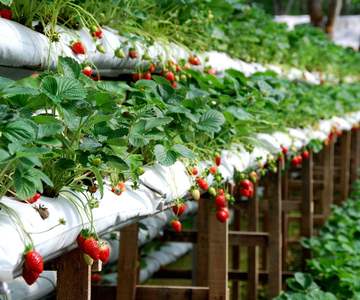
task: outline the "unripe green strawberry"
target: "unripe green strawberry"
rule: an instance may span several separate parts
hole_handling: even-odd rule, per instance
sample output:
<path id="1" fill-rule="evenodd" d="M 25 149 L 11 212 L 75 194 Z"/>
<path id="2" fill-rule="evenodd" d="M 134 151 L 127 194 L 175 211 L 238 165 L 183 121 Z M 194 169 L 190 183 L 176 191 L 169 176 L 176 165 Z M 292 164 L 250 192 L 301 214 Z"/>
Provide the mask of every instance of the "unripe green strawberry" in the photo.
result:
<path id="1" fill-rule="evenodd" d="M 120 58 L 125 58 L 126 56 L 122 49 L 118 48 L 116 49 L 115 50 L 115 57 Z"/>
<path id="2" fill-rule="evenodd" d="M 146 172 L 145 168 L 141 167 L 139 169 L 139 174 L 141 175 L 145 173 Z"/>
<path id="3" fill-rule="evenodd" d="M 101 159 L 99 158 L 94 158 L 92 161 L 92 165 L 96 166 L 100 166 L 101 162 Z"/>
<path id="4" fill-rule="evenodd" d="M 199 189 L 192 189 L 190 192 L 191 196 L 196 200 L 198 200 L 196 201 L 200 200 L 200 193 Z"/>
<path id="5" fill-rule="evenodd" d="M 147 53 L 145 53 L 142 57 L 143 60 L 151 60 L 151 56 Z"/>
<path id="6" fill-rule="evenodd" d="M 226 200 L 230 201 L 229 200 L 231 199 L 231 195 L 228 193 L 225 194 Z"/>
<path id="7" fill-rule="evenodd" d="M 180 79 L 179 75 L 175 75 L 175 81 L 180 81 Z"/>
<path id="8" fill-rule="evenodd" d="M 83 256 L 86 263 L 90 266 L 93 264 L 94 260 L 88 255 L 84 253 Z"/>
<path id="9" fill-rule="evenodd" d="M 106 51 L 103 45 L 102 44 L 98 44 L 96 47 L 97 50 L 102 53 L 106 53 Z"/>
<path id="10" fill-rule="evenodd" d="M 210 195 L 215 196 L 216 196 L 217 192 L 216 194 L 216 189 L 215 188 L 211 186 L 211 187 L 208 188 L 208 191 Z"/>
<path id="11" fill-rule="evenodd" d="M 184 74 L 183 73 L 180 77 L 180 79 L 182 82 L 186 82 L 187 80 L 187 76 Z"/>

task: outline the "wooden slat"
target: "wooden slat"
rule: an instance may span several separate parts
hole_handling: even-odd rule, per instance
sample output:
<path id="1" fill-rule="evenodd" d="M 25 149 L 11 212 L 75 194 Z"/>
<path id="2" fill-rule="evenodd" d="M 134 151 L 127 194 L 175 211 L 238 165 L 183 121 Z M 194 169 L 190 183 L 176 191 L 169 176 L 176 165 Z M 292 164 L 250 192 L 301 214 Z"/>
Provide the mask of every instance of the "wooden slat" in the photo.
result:
<path id="1" fill-rule="evenodd" d="M 282 267 L 281 258 L 282 256 L 281 241 L 281 173 L 280 171 L 276 173 L 269 172 L 269 184 L 268 188 L 269 198 L 269 240 L 268 245 L 269 267 L 269 297 L 270 299 L 274 298 L 278 296 L 282 288 L 282 280 L 281 273 Z M 278 170 L 280 170 L 280 165 L 278 162 Z"/>
<path id="2" fill-rule="evenodd" d="M 335 204 L 341 204 L 341 202 L 346 200 L 348 198 L 349 194 L 349 189 L 350 167 L 350 157 L 351 135 L 351 131 L 344 131 L 342 136 L 341 137 L 341 174 L 340 181 L 341 187 L 340 192 L 340 196 L 337 200 Z"/>
<path id="3" fill-rule="evenodd" d="M 118 267 L 118 271 L 117 286 L 118 288 L 116 296 L 116 300 L 134 300 L 137 292 L 136 289 L 136 285 L 138 281 L 138 222 L 128 226 L 121 229 L 120 233 L 119 252 Z"/>
<path id="4" fill-rule="evenodd" d="M 286 200 L 282 200 L 281 207 L 282 211 L 286 212 L 295 211 L 301 211 L 302 207 L 302 201 Z M 259 206 L 260 210 L 269 210 L 269 202 L 268 200 L 264 200 L 259 202 Z"/>
<path id="5" fill-rule="evenodd" d="M 263 247 L 268 245 L 269 234 L 266 232 L 245 232 L 229 231 L 229 245 L 236 245 L 240 246 L 253 247 L 258 246 Z"/>
<path id="6" fill-rule="evenodd" d="M 228 300 L 228 220 L 224 223 L 220 223 L 213 214 L 209 213 L 208 240 L 209 241 L 208 246 L 209 251 L 208 260 L 208 274 L 209 300 Z M 210 208 L 209 200 L 207 203 Z"/>
<path id="7" fill-rule="evenodd" d="M 324 147 L 323 154 L 324 152 L 323 169 L 323 174 L 324 186 L 323 195 L 321 201 L 321 213 L 325 216 L 323 219 L 323 226 L 331 212 L 331 205 L 333 204 L 334 198 L 333 194 L 334 192 L 334 142 L 332 139 L 328 147 Z"/>
<path id="8" fill-rule="evenodd" d="M 181 232 L 177 232 L 168 230 L 164 230 L 163 235 L 157 239 L 157 241 L 164 242 L 168 241 L 175 242 L 183 242 L 198 243 L 197 239 L 198 237 L 198 231 L 196 230 L 182 230 Z M 198 229 L 201 232 L 200 237 L 201 241 L 199 241 L 205 248 L 206 242 L 206 237 L 207 233 L 202 231 L 202 229 L 198 227 Z M 202 214 L 198 215 L 198 219 L 201 219 L 201 215 Z M 205 222 L 202 217 L 201 222 Z"/>
<path id="9" fill-rule="evenodd" d="M 313 222 L 318 225 L 323 223 L 325 216 L 326 215 L 320 214 L 315 214 L 311 217 L 313 218 Z M 288 221 L 291 222 L 297 222 L 301 221 L 302 217 L 301 215 L 288 215 Z"/>
<path id="10" fill-rule="evenodd" d="M 352 187 L 358 177 L 358 171 L 360 164 L 360 130 L 352 130 L 351 135 L 351 149 L 350 176 L 349 182 L 350 186 L 350 190 Z"/>
<path id="11" fill-rule="evenodd" d="M 210 292 L 208 287 L 191 287 L 169 286 L 145 286 L 137 285 L 136 288 L 136 300 L 158 300 L 162 299 L 171 300 L 205 300 L 210 299 L 209 296 Z"/>
<path id="12" fill-rule="evenodd" d="M 60 300 L 66 299 L 71 300 L 91 300 L 91 267 L 87 265 L 84 259 L 82 251 L 78 248 L 77 248 L 63 255 L 56 259 L 57 261 L 57 299 Z"/>
<path id="13" fill-rule="evenodd" d="M 301 236 L 309 238 L 313 235 L 313 215 L 314 211 L 313 200 L 313 179 L 312 164 L 313 154 L 312 150 L 309 150 L 309 159 L 304 159 L 302 163 L 302 211 L 301 232 Z M 302 264 L 303 272 L 306 265 L 306 259 L 311 259 L 311 250 L 303 247 Z"/>
<path id="14" fill-rule="evenodd" d="M 94 272 L 100 272 L 102 269 L 102 262 L 100 259 L 96 261 L 95 260 L 92 266 L 91 267 L 91 271 Z"/>
<path id="15" fill-rule="evenodd" d="M 291 180 L 289 183 L 289 188 L 301 188 L 302 186 L 302 180 Z M 319 188 L 323 188 L 324 184 L 325 183 L 321 180 L 313 180 L 313 187 Z"/>
<path id="16" fill-rule="evenodd" d="M 258 297 L 258 277 L 259 267 L 258 246 L 250 246 L 248 249 L 248 270 L 247 299 L 250 300 L 256 300 Z M 259 228 L 258 224 L 259 218 L 259 207 L 258 194 L 257 190 L 259 185 L 256 182 L 254 185 L 254 196 L 247 201 L 249 202 L 248 209 L 248 231 L 258 232 Z"/>
<path id="17" fill-rule="evenodd" d="M 239 270 L 240 268 L 240 261 L 241 263 L 240 256 L 240 246 L 236 245 L 232 245 L 232 265 L 233 269 Z M 241 213 L 240 208 L 234 208 L 234 213 L 233 230 L 236 231 L 240 231 L 241 227 Z M 240 290 L 240 283 L 238 280 L 234 280 L 233 282 L 232 280 L 232 300 L 238 300 L 241 291 Z"/>

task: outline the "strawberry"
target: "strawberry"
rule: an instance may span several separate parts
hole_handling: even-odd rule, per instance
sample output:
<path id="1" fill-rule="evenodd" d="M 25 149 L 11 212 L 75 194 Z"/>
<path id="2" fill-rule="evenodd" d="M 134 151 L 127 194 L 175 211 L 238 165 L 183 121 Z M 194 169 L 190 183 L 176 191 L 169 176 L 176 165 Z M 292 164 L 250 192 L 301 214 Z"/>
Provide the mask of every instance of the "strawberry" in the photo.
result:
<path id="1" fill-rule="evenodd" d="M 218 189 L 217 191 L 219 195 L 224 195 L 224 190 L 222 189 Z"/>
<path id="2" fill-rule="evenodd" d="M 82 229 L 80 232 L 80 233 L 77 238 L 77 242 L 78 246 L 82 252 L 86 252 L 84 250 L 84 243 L 86 239 L 90 237 L 90 231 L 87 229 Z"/>
<path id="3" fill-rule="evenodd" d="M 39 273 L 42 273 L 44 268 L 43 259 L 41 255 L 35 251 L 31 250 L 33 251 L 29 251 L 25 256 L 25 264 L 27 268 L 31 271 Z"/>
<path id="4" fill-rule="evenodd" d="M 191 56 L 189 59 L 189 63 L 195 65 L 200 65 L 200 63 L 199 59 L 195 56 Z"/>
<path id="5" fill-rule="evenodd" d="M 80 42 L 76 42 L 72 44 L 72 51 L 76 54 L 84 54 L 86 53 L 86 49 L 85 45 L 84 45 Z"/>
<path id="6" fill-rule="evenodd" d="M 219 174 L 215 176 L 215 181 L 220 183 L 222 180 L 223 179 L 221 175 Z"/>
<path id="7" fill-rule="evenodd" d="M 250 172 L 249 176 L 250 180 L 254 183 L 257 181 L 258 177 L 257 173 L 255 171 L 251 171 L 253 172 Z"/>
<path id="8" fill-rule="evenodd" d="M 291 167 L 295 168 L 299 164 L 298 160 L 298 156 L 294 156 L 291 161 Z"/>
<path id="9" fill-rule="evenodd" d="M 304 150 L 302 153 L 302 157 L 305 159 L 309 159 L 310 154 L 308 150 Z"/>
<path id="10" fill-rule="evenodd" d="M 247 189 L 251 188 L 252 187 L 253 189 L 253 184 L 249 179 L 246 179 L 242 180 L 240 184 L 242 188 Z"/>
<path id="11" fill-rule="evenodd" d="M 30 198 L 25 201 L 26 200 L 22 200 L 22 202 L 28 203 L 27 202 L 31 204 L 35 203 L 41 196 L 39 193 L 35 193 L 35 195 L 31 198 Z"/>
<path id="12" fill-rule="evenodd" d="M 119 196 L 123 193 L 122 192 L 120 188 L 116 187 L 112 187 L 112 192 Z"/>
<path id="13" fill-rule="evenodd" d="M 177 84 L 174 80 L 172 83 L 172 87 L 176 89 L 177 88 Z"/>
<path id="14" fill-rule="evenodd" d="M 84 253 L 83 255 L 84 259 L 88 266 L 89 264 L 89 266 L 93 265 L 94 260 L 87 254 Z"/>
<path id="15" fill-rule="evenodd" d="M 185 82 L 187 82 L 187 76 L 185 74 L 181 74 L 180 77 L 180 81 Z"/>
<path id="16" fill-rule="evenodd" d="M 213 68 L 209 68 L 206 72 L 208 74 L 216 75 L 216 73 L 214 69 Z"/>
<path id="17" fill-rule="evenodd" d="M 12 18 L 12 12 L 9 10 L 5 8 L 2 8 L 0 11 L 0 17 L 6 19 L 11 20 Z"/>
<path id="18" fill-rule="evenodd" d="M 352 128 L 353 131 L 357 131 L 359 128 L 359 124 L 354 124 Z"/>
<path id="19" fill-rule="evenodd" d="M 137 58 L 137 52 L 134 50 L 129 50 L 129 55 L 131 59 L 133 59 Z"/>
<path id="20" fill-rule="evenodd" d="M 218 207 L 225 207 L 226 205 L 226 197 L 223 195 L 218 195 L 215 199 L 215 205 Z"/>
<path id="21" fill-rule="evenodd" d="M 214 153 L 215 158 L 215 162 L 217 166 L 220 166 L 221 162 L 221 158 L 219 153 L 217 152 Z"/>
<path id="22" fill-rule="evenodd" d="M 264 167 L 264 163 L 262 159 L 259 159 L 258 162 L 258 167 L 261 169 L 265 168 Z"/>
<path id="23" fill-rule="evenodd" d="M 216 213 L 216 217 L 219 222 L 224 223 L 225 223 L 228 217 L 227 213 L 223 210 L 220 210 Z"/>
<path id="24" fill-rule="evenodd" d="M 29 270 L 26 266 L 26 265 L 23 266 L 22 275 L 25 281 L 28 285 L 32 285 L 37 279 L 39 277 L 40 273 Z"/>
<path id="25" fill-rule="evenodd" d="M 285 156 L 287 154 L 288 150 L 285 146 L 281 146 L 282 150 L 282 152 Z"/>
<path id="26" fill-rule="evenodd" d="M 136 82 L 142 78 L 142 74 L 140 73 L 135 73 L 132 78 L 133 78 L 134 82 Z"/>
<path id="27" fill-rule="evenodd" d="M 190 65 L 186 63 L 184 66 L 184 69 L 191 69 L 191 66 Z"/>
<path id="28" fill-rule="evenodd" d="M 101 77 L 99 76 L 94 76 L 93 79 L 93 81 L 100 81 L 101 79 Z"/>
<path id="29" fill-rule="evenodd" d="M 175 220 L 173 221 L 172 222 L 172 226 L 175 231 L 180 232 L 181 230 L 181 225 L 180 221 L 176 220 Z"/>
<path id="30" fill-rule="evenodd" d="M 193 189 L 192 190 L 191 188 L 190 193 L 193 198 L 194 199 L 198 201 L 199 199 L 200 201 L 200 193 L 199 189 L 195 188 Z"/>
<path id="31" fill-rule="evenodd" d="M 92 26 L 90 29 L 90 30 L 92 37 L 96 37 L 100 39 L 102 38 L 102 32 L 101 28 L 96 26 Z"/>
<path id="32" fill-rule="evenodd" d="M 89 255 L 93 260 L 98 260 L 100 256 L 100 252 L 99 245 L 95 238 L 88 238 L 90 239 L 86 239 L 84 243 L 84 250 L 85 254 Z"/>
<path id="33" fill-rule="evenodd" d="M 254 197 L 253 196 L 253 189 L 251 188 L 248 189 L 240 188 L 239 193 L 244 196 L 250 198 Z"/>
<path id="34" fill-rule="evenodd" d="M 156 67 L 157 66 L 153 63 L 150 63 L 149 66 L 148 70 L 151 74 L 152 73 L 155 71 Z"/>
<path id="35" fill-rule="evenodd" d="M 215 175 L 217 173 L 217 169 L 214 167 L 210 167 L 209 170 L 212 175 Z"/>
<path id="36" fill-rule="evenodd" d="M 208 188 L 208 193 L 213 196 L 216 196 L 217 194 L 215 188 L 211 186 L 211 187 Z"/>
<path id="37" fill-rule="evenodd" d="M 227 207 L 223 207 L 222 210 L 223 211 L 227 214 L 227 218 L 231 217 L 230 216 L 230 213 L 228 208 Z"/>
<path id="38" fill-rule="evenodd" d="M 302 159 L 303 159 L 301 155 L 299 153 L 297 156 L 298 164 L 301 164 L 302 163 Z"/>
<path id="39" fill-rule="evenodd" d="M 152 78 L 152 76 L 150 72 L 144 74 L 143 73 L 142 78 L 146 80 L 151 80 Z"/>
<path id="40" fill-rule="evenodd" d="M 120 58 L 125 58 L 126 56 L 122 49 L 120 48 L 116 48 L 114 53 L 115 57 Z"/>
<path id="41" fill-rule="evenodd" d="M 175 79 L 174 73 L 172 72 L 168 72 L 165 77 L 168 81 L 174 81 Z"/>
<path id="42" fill-rule="evenodd" d="M 151 60 L 151 56 L 147 53 L 145 53 L 142 57 L 143 60 Z"/>
<path id="43" fill-rule="evenodd" d="M 202 182 L 203 178 L 202 179 L 199 175 L 196 179 L 196 181 L 198 184 Z"/>
<path id="44" fill-rule="evenodd" d="M 198 183 L 199 186 L 202 190 L 207 191 L 208 187 L 208 184 L 206 180 L 204 178 L 202 181 Z"/>
<path id="45" fill-rule="evenodd" d="M 95 273 L 91 275 L 91 281 L 93 285 L 94 285 L 98 284 L 101 280 L 101 277 L 99 273 Z"/>
<path id="46" fill-rule="evenodd" d="M 86 66 L 83 70 L 83 74 L 89 77 L 91 76 L 92 72 L 92 68 L 90 66 Z"/>
<path id="47" fill-rule="evenodd" d="M 103 262 L 107 262 L 109 259 L 110 253 L 110 249 L 108 244 L 106 243 L 100 243 L 99 246 L 99 252 L 100 250 L 99 259 Z"/>
<path id="48" fill-rule="evenodd" d="M 193 167 L 189 166 L 189 172 L 188 170 L 189 175 L 197 175 L 198 173 L 198 169 L 195 167 Z"/>
<path id="49" fill-rule="evenodd" d="M 126 184 L 123 182 L 118 182 L 117 187 L 119 187 L 123 193 L 124 192 L 125 192 L 127 188 Z"/>
<path id="50" fill-rule="evenodd" d="M 102 44 L 97 44 L 96 47 L 97 50 L 102 53 L 106 53 L 106 50 Z"/>
<path id="51" fill-rule="evenodd" d="M 185 204 L 183 204 L 178 206 L 177 205 L 173 206 L 172 205 L 172 209 L 174 213 L 177 217 L 179 217 L 184 213 L 186 206 L 185 208 Z"/>

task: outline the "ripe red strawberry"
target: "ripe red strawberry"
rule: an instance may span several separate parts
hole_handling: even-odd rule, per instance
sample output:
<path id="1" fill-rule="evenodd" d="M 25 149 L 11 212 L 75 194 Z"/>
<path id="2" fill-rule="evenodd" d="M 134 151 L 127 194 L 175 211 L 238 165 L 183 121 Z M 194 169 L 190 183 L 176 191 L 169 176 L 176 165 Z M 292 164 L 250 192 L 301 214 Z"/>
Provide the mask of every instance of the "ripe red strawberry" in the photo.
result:
<path id="1" fill-rule="evenodd" d="M 129 53 L 130 58 L 133 59 L 137 58 L 137 54 L 135 50 L 130 50 Z"/>
<path id="2" fill-rule="evenodd" d="M 99 39 L 102 39 L 102 29 L 101 31 L 100 26 L 95 34 Z"/>
<path id="3" fill-rule="evenodd" d="M 198 184 L 202 182 L 203 178 L 199 176 L 197 178 L 196 176 L 196 181 Z"/>
<path id="4" fill-rule="evenodd" d="M 250 172 L 249 176 L 250 180 L 254 183 L 256 182 L 258 178 L 258 174 L 254 171 L 253 171 L 251 172 Z"/>
<path id="5" fill-rule="evenodd" d="M 215 157 L 215 162 L 217 166 L 220 166 L 221 162 L 221 158 L 219 153 L 217 152 L 216 151 L 214 155 Z"/>
<path id="6" fill-rule="evenodd" d="M 174 81 L 175 79 L 174 73 L 172 72 L 168 72 L 165 77 L 168 81 Z"/>
<path id="7" fill-rule="evenodd" d="M 134 82 L 136 82 L 142 78 L 142 74 L 140 73 L 135 73 L 132 78 L 133 78 Z"/>
<path id="8" fill-rule="evenodd" d="M 185 204 L 181 204 L 183 205 L 177 206 L 178 205 L 172 206 L 172 209 L 174 213 L 177 217 L 180 217 L 184 212 L 186 207 Z"/>
<path id="9" fill-rule="evenodd" d="M 215 199 L 215 203 L 216 207 L 225 207 L 226 205 L 226 197 L 223 195 L 218 195 Z"/>
<path id="10" fill-rule="evenodd" d="M 210 167 L 209 170 L 212 175 L 215 175 L 217 173 L 217 169 L 214 167 Z"/>
<path id="11" fill-rule="evenodd" d="M 174 80 L 172 83 L 172 87 L 176 89 L 177 88 L 177 84 Z"/>
<path id="12" fill-rule="evenodd" d="M 155 71 L 156 67 L 157 66 L 153 63 L 150 63 L 149 66 L 148 70 L 151 74 L 152 73 Z"/>
<path id="13" fill-rule="evenodd" d="M 197 188 L 190 190 L 190 193 L 193 198 L 194 199 L 198 201 L 199 199 L 200 201 L 200 193 L 199 189 L 195 189 Z"/>
<path id="14" fill-rule="evenodd" d="M 84 46 L 81 42 L 77 42 L 72 44 L 72 51 L 77 54 L 84 54 L 86 53 L 86 49 L 85 44 Z"/>
<path id="15" fill-rule="evenodd" d="M 224 223 L 225 223 L 228 217 L 226 212 L 222 210 L 220 210 L 216 213 L 216 217 L 219 222 Z"/>
<path id="16" fill-rule="evenodd" d="M 101 79 L 101 77 L 99 76 L 94 76 L 93 79 L 93 81 L 100 81 Z"/>
<path id="17" fill-rule="evenodd" d="M 122 192 L 120 188 L 118 187 L 112 187 L 112 192 L 119 196 L 123 193 Z"/>
<path id="18" fill-rule="evenodd" d="M 91 281 L 93 285 L 94 285 L 98 284 L 101 280 L 101 277 L 99 273 L 95 273 L 91 275 Z"/>
<path id="19" fill-rule="evenodd" d="M 25 264 L 27 268 L 31 271 L 39 273 L 42 273 L 44 268 L 43 259 L 41 255 L 35 251 L 31 250 L 33 251 L 28 252 L 25 257 Z"/>
<path id="20" fill-rule="evenodd" d="M 77 242 L 78 246 L 82 252 L 86 252 L 84 250 L 84 244 L 85 240 L 91 236 L 90 233 L 89 229 L 82 229 L 79 234 L 77 238 Z"/>
<path id="21" fill-rule="evenodd" d="M 254 197 L 253 196 L 253 188 L 246 189 L 242 188 L 240 188 L 239 193 L 244 196 L 250 198 Z"/>
<path id="22" fill-rule="evenodd" d="M 224 195 L 224 190 L 222 189 L 218 189 L 217 191 L 219 195 Z"/>
<path id="23" fill-rule="evenodd" d="M 5 8 L 2 8 L 0 11 L 0 17 L 6 19 L 11 20 L 12 16 L 12 12 L 9 10 Z"/>
<path id="24" fill-rule="evenodd" d="M 191 56 L 189 59 L 189 63 L 195 65 L 200 65 L 200 63 L 199 59 L 195 56 Z"/>
<path id="25" fill-rule="evenodd" d="M 198 169 L 195 167 L 193 167 L 189 166 L 190 170 L 188 171 L 189 175 L 197 175 L 198 173 Z"/>
<path id="26" fill-rule="evenodd" d="M 310 154 L 308 150 L 304 150 L 302 153 L 302 157 L 305 159 L 309 159 Z"/>
<path id="27" fill-rule="evenodd" d="M 243 180 L 242 180 L 240 184 L 242 188 L 249 189 L 249 188 L 253 188 L 253 184 L 249 179 L 245 179 Z"/>
<path id="28" fill-rule="evenodd" d="M 150 72 L 144 74 L 143 73 L 142 78 L 146 80 L 151 80 L 152 78 L 152 76 Z"/>
<path id="29" fill-rule="evenodd" d="M 98 260 L 100 256 L 100 251 L 98 242 L 94 239 L 96 238 L 88 238 L 90 239 L 86 239 L 84 243 L 84 253 L 88 255 L 94 260 Z"/>
<path id="30" fill-rule="evenodd" d="M 172 222 L 172 226 L 175 231 L 180 232 L 181 230 L 181 225 L 180 221 L 176 220 Z"/>
<path id="31" fill-rule="evenodd" d="M 295 168 L 299 164 L 298 160 L 298 156 L 294 156 L 291 161 L 291 167 Z"/>
<path id="32" fill-rule="evenodd" d="M 30 198 L 25 201 L 26 200 L 23 200 L 21 201 L 26 203 L 29 202 L 31 204 L 36 202 L 41 196 L 39 193 L 35 193 L 35 195 L 31 198 Z"/>
<path id="33" fill-rule="evenodd" d="M 100 251 L 99 255 L 99 259 L 103 262 L 107 262 L 109 259 L 110 253 L 110 249 L 108 244 L 106 243 L 100 243 L 99 246 L 99 251 Z"/>
<path id="34" fill-rule="evenodd" d="M 298 164 L 301 164 L 302 163 L 302 159 L 303 159 L 301 155 L 299 153 L 297 156 Z"/>
<path id="35" fill-rule="evenodd" d="M 207 74 L 211 74 L 216 75 L 216 73 L 214 69 L 211 68 L 206 71 Z"/>
<path id="36" fill-rule="evenodd" d="M 198 182 L 199 187 L 203 190 L 206 191 L 208 190 L 208 184 L 206 180 L 204 179 L 200 182 Z"/>
<path id="37" fill-rule="evenodd" d="M 223 211 L 227 214 L 227 218 L 231 217 L 230 216 L 230 215 L 229 211 L 227 207 L 223 207 L 225 208 L 222 208 L 222 212 Z"/>
<path id="38" fill-rule="evenodd" d="M 359 125 L 358 124 L 354 124 L 352 128 L 353 131 L 357 131 L 359 129 Z"/>
<path id="39" fill-rule="evenodd" d="M 37 279 L 39 277 L 40 273 L 29 270 L 26 266 L 27 265 L 24 265 L 22 271 L 22 275 L 25 281 L 28 285 L 32 285 Z"/>
<path id="40" fill-rule="evenodd" d="M 83 70 L 83 74 L 89 77 L 91 76 L 92 72 L 92 68 L 90 66 L 86 66 Z"/>
<path id="41" fill-rule="evenodd" d="M 287 154 L 288 150 L 285 146 L 281 146 L 282 150 L 282 152 L 285 156 Z"/>

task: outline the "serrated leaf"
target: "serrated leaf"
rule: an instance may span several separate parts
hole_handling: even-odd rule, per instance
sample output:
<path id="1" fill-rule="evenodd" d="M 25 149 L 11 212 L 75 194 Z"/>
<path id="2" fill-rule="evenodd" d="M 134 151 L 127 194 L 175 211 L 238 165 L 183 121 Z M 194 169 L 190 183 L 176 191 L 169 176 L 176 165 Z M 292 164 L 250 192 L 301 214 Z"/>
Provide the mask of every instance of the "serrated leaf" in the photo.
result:
<path id="1" fill-rule="evenodd" d="M 62 76 L 64 77 L 54 77 L 48 76 L 43 79 L 41 86 L 41 92 L 45 93 L 47 96 L 55 102 L 60 102 L 66 99 L 73 100 L 83 100 L 86 96 L 86 91 L 84 87 L 79 83 L 79 81 L 73 78 Z"/>
<path id="2" fill-rule="evenodd" d="M 181 155 L 190 159 L 195 159 L 196 157 L 194 153 L 189 149 L 186 146 L 179 144 L 172 146 L 171 150 L 172 149 L 173 149 Z"/>
<path id="3" fill-rule="evenodd" d="M 156 83 L 161 84 L 165 84 L 171 86 L 171 84 L 168 80 L 161 76 L 153 75 L 152 78 Z"/>
<path id="4" fill-rule="evenodd" d="M 236 118 L 240 120 L 248 120 L 252 118 L 253 116 L 247 112 L 242 109 L 242 108 L 232 105 L 227 107 L 226 107 L 225 111 L 226 111 L 230 113 Z"/>
<path id="5" fill-rule="evenodd" d="M 272 88 L 268 83 L 262 80 L 259 80 L 257 83 L 257 84 L 259 87 L 260 91 L 264 92 L 262 91 L 264 91 L 268 93 L 271 93 L 273 89 Z"/>
<path id="6" fill-rule="evenodd" d="M 175 91 L 175 89 L 170 85 L 164 84 L 160 84 L 156 86 L 156 91 L 160 98 L 165 102 L 166 102 L 174 95 Z"/>
<path id="7" fill-rule="evenodd" d="M 44 137 L 44 138 L 36 140 L 33 142 L 40 144 L 54 147 L 58 147 L 62 145 L 62 142 L 56 138 L 52 137 Z"/>
<path id="8" fill-rule="evenodd" d="M 0 105 L 0 124 L 4 124 L 16 121 L 19 117 L 19 112 L 16 111 L 8 108 L 6 105 Z"/>
<path id="9" fill-rule="evenodd" d="M 60 72 L 61 73 L 65 76 L 78 79 L 80 75 L 81 71 L 81 68 L 78 62 L 74 59 L 70 57 L 63 57 L 61 56 L 57 59 L 59 59 L 58 67 Z"/>
<path id="10" fill-rule="evenodd" d="M 146 120 L 139 120 L 138 122 L 134 124 L 133 128 L 130 132 L 130 136 L 135 137 L 143 136 L 143 135 L 145 132 Z"/>
<path id="11" fill-rule="evenodd" d="M 148 120 L 147 121 L 145 125 L 145 130 L 148 130 L 153 128 L 156 127 L 168 124 L 169 123 L 173 120 L 173 119 L 169 117 L 167 118 L 152 118 Z"/>
<path id="12" fill-rule="evenodd" d="M 185 116 L 189 119 L 195 123 L 199 122 L 198 121 L 198 120 L 195 115 L 189 112 L 190 113 L 185 113 Z"/>
<path id="13" fill-rule="evenodd" d="M 148 87 L 153 88 L 157 85 L 154 81 L 150 80 L 146 80 L 144 79 L 137 81 L 134 86 L 136 87 L 134 88 L 144 87 Z"/>
<path id="14" fill-rule="evenodd" d="M 34 95 L 39 94 L 39 91 L 36 90 L 28 87 L 20 86 L 12 86 L 7 88 L 2 92 L 6 93 L 5 97 L 12 97 L 18 95 Z"/>
<path id="15" fill-rule="evenodd" d="M 221 128 L 220 126 L 225 123 L 225 118 L 222 113 L 219 112 L 215 110 L 210 110 L 206 112 L 199 118 L 198 124 L 195 125 L 198 130 L 212 132 L 216 132 L 220 130 Z"/>
<path id="16" fill-rule="evenodd" d="M 82 147 L 83 149 L 88 150 L 100 150 L 98 149 L 102 148 L 102 144 L 97 141 L 96 139 L 89 137 L 85 137 L 83 140 Z"/>
<path id="17" fill-rule="evenodd" d="M 54 117 L 50 116 L 40 115 L 35 116 L 31 117 L 31 120 L 38 124 L 61 124 L 61 120 L 58 119 Z"/>
<path id="18" fill-rule="evenodd" d="M 128 170 L 130 167 L 127 162 L 122 159 L 121 157 L 113 155 L 106 155 L 105 157 L 107 161 L 115 164 L 119 169 L 124 170 Z"/>
<path id="19" fill-rule="evenodd" d="M 189 100 L 201 97 L 208 95 L 209 95 L 209 93 L 203 90 L 199 89 L 191 89 L 186 95 L 186 99 L 191 99 Z"/>
<path id="20" fill-rule="evenodd" d="M 159 130 L 155 129 L 153 130 L 152 130 L 148 132 L 146 132 L 145 136 L 144 134 L 142 138 L 144 139 L 153 140 L 159 140 L 165 137 L 165 133 Z"/>
<path id="21" fill-rule="evenodd" d="M 17 169 L 14 174 L 13 178 L 14 182 L 15 191 L 19 198 L 23 200 L 26 199 L 33 197 L 36 192 L 36 188 L 34 184 L 34 183 L 23 177 L 19 170 Z"/>
<path id="22" fill-rule="evenodd" d="M 0 163 L 6 162 L 7 160 L 10 156 L 10 154 L 6 151 L 2 149 L 0 149 Z"/>
<path id="23" fill-rule="evenodd" d="M 4 126 L 2 130 L 3 133 L 6 138 L 15 144 L 24 145 L 32 141 L 35 137 L 35 132 L 32 127 L 31 127 L 26 123 L 21 121 L 17 121 L 15 122 L 9 123 Z"/>
<path id="24" fill-rule="evenodd" d="M 157 144 L 154 149 L 154 153 L 156 158 L 160 164 L 165 166 L 169 166 L 173 165 L 176 161 L 177 159 L 177 155 L 175 151 L 171 150 L 166 150 L 166 149 L 163 145 Z"/>
<path id="25" fill-rule="evenodd" d="M 58 160 L 58 161 L 55 165 L 55 170 L 60 171 L 68 170 L 71 169 L 75 168 L 75 162 L 73 160 L 64 158 L 62 158 Z"/>
<path id="26" fill-rule="evenodd" d="M 179 106 L 171 106 L 166 112 L 166 114 L 173 113 L 181 113 L 185 114 L 187 113 L 191 113 L 191 110 L 187 108 Z"/>
<path id="27" fill-rule="evenodd" d="M 40 139 L 44 137 L 57 134 L 63 131 L 64 129 L 64 127 L 62 125 L 58 124 L 39 124 L 39 126 L 36 139 Z"/>
<path id="28" fill-rule="evenodd" d="M 1 77 L 0 78 L 0 92 L 1 92 L 6 88 L 10 86 L 16 82 L 12 80 L 7 78 Z"/>

